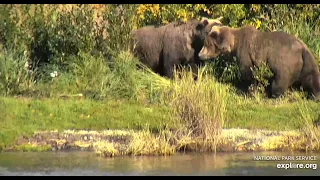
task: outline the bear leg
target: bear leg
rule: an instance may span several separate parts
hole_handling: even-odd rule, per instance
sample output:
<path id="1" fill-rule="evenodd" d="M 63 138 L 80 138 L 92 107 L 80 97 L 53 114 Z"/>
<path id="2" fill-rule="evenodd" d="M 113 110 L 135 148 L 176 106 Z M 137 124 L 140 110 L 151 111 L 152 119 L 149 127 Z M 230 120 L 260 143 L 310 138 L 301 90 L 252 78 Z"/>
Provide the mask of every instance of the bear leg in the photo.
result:
<path id="1" fill-rule="evenodd" d="M 272 82 L 271 87 L 271 97 L 273 98 L 277 98 L 285 93 L 285 92 L 288 88 L 289 84 L 289 78 L 285 75 L 283 74 L 285 73 L 278 73 L 280 74 L 276 74 L 275 77 Z"/>
<path id="2" fill-rule="evenodd" d="M 320 101 L 320 77 L 318 73 L 312 73 L 304 77 L 301 81 L 303 88 L 306 88 L 304 89 L 308 90 L 309 94 L 315 98 L 315 100 Z"/>
<path id="3" fill-rule="evenodd" d="M 197 81 L 198 77 L 198 65 L 196 63 L 192 62 L 190 62 L 189 65 L 190 66 L 193 73 L 194 80 Z"/>
<path id="4" fill-rule="evenodd" d="M 246 91 L 250 94 L 251 94 L 255 91 L 257 86 L 257 82 L 254 77 L 253 74 L 252 70 L 252 66 L 251 61 L 248 60 L 250 59 L 246 59 L 241 61 L 240 61 L 239 65 L 239 69 L 241 74 L 242 84 L 241 86 L 246 88 Z"/>
<path id="5" fill-rule="evenodd" d="M 174 77 L 174 70 L 175 66 L 174 68 L 174 63 L 167 61 L 165 61 L 164 64 L 163 71 L 163 75 L 169 78 L 169 79 L 173 79 Z"/>

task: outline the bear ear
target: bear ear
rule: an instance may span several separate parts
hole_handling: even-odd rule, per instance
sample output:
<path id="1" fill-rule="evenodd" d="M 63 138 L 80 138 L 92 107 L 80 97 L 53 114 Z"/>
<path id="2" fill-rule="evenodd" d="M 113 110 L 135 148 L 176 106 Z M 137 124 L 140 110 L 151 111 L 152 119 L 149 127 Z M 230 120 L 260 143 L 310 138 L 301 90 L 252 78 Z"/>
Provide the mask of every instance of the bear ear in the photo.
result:
<path id="1" fill-rule="evenodd" d="M 219 35 L 220 31 L 219 27 L 215 26 L 213 26 L 209 34 L 209 36 L 213 38 L 213 39 L 217 39 Z"/>
<path id="2" fill-rule="evenodd" d="M 221 22 L 223 20 L 223 16 L 218 17 L 220 18 L 214 19 L 217 21 Z"/>
<path id="3" fill-rule="evenodd" d="M 209 23 L 209 22 L 208 18 L 202 17 L 201 21 L 200 22 L 203 26 L 207 26 Z"/>
<path id="4" fill-rule="evenodd" d="M 209 35 L 211 37 L 214 39 L 217 39 L 218 37 L 218 32 L 216 31 L 212 31 L 214 32 L 210 32 Z"/>
<path id="5" fill-rule="evenodd" d="M 214 26 L 222 26 L 221 20 L 223 19 L 222 15 L 221 17 L 214 19 L 208 19 L 208 23 Z"/>

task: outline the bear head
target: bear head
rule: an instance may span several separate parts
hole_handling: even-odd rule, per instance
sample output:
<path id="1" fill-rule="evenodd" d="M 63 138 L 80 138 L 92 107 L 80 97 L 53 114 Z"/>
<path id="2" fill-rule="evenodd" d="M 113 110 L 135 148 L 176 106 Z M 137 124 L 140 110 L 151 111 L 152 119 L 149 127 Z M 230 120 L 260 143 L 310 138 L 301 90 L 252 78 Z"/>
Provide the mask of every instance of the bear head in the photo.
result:
<path id="1" fill-rule="evenodd" d="M 207 59 L 214 58 L 220 55 L 221 54 L 226 54 L 231 53 L 234 48 L 234 36 L 232 32 L 231 28 L 230 28 L 226 26 L 212 26 L 211 30 L 204 40 L 204 44 L 201 50 L 198 55 L 200 59 L 204 60 Z"/>

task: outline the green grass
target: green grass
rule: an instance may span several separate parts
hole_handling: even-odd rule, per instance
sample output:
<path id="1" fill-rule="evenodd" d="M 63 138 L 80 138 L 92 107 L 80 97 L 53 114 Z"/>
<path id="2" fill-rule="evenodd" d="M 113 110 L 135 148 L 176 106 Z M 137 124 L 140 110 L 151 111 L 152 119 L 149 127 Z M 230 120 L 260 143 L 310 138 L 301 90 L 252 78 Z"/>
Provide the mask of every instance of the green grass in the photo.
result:
<path id="1" fill-rule="evenodd" d="M 211 75 L 209 70 L 210 66 L 205 66 L 198 71 L 198 82 L 194 81 L 191 72 L 187 71 L 180 72 L 181 79 L 169 80 L 158 75 L 145 68 L 141 70 L 135 70 L 138 62 L 130 53 L 122 51 L 118 54 L 112 64 L 106 64 L 102 58 L 96 58 L 86 54 L 80 55 L 81 63 L 75 63 L 72 72 L 61 72 L 59 76 L 54 78 L 48 77 L 41 79 L 36 83 L 30 82 L 35 78 L 24 72 L 22 80 L 16 74 L 23 71 L 25 58 L 15 56 L 9 52 L 0 56 L 6 73 L 2 75 L 2 96 L 0 96 L 0 146 L 13 145 L 16 139 L 22 135 L 29 136 L 39 130 L 48 130 L 83 129 L 88 130 L 117 129 L 150 129 L 158 132 L 165 127 L 177 129 L 184 129 L 185 137 L 192 131 L 196 139 L 201 138 L 214 141 L 222 128 L 238 128 L 280 130 L 301 129 L 306 126 L 299 110 L 300 105 L 306 108 L 311 122 L 316 121 L 320 111 L 320 104 L 305 99 L 299 92 L 287 93 L 284 97 L 276 99 L 268 99 L 258 93 L 251 97 L 246 97 L 235 93 L 229 85 L 221 84 Z M 15 63 L 18 58 L 19 65 L 13 66 L 14 70 L 7 69 Z M 216 142 L 211 142 L 210 149 L 215 149 Z M 71 95 L 83 93 L 83 97 L 75 97 Z M 67 99 L 59 98 L 62 95 L 71 96 Z"/>
<path id="2" fill-rule="evenodd" d="M 161 128 L 165 125 L 171 127 L 175 126 L 174 121 L 170 117 L 170 111 L 166 106 L 146 105 L 142 105 L 134 102 L 124 101 L 94 101 L 89 99 L 75 100 L 49 99 L 43 99 L 39 100 L 33 99 L 20 98 L 0 97 L 1 106 L 0 135 L 0 141 L 6 145 L 14 142 L 17 137 L 21 135 L 30 135 L 38 130 L 55 130 L 74 129 L 78 130 L 83 129 L 91 130 L 114 129 L 142 129 L 146 128 L 155 129 Z"/>
<path id="3" fill-rule="evenodd" d="M 26 145 L 22 145 L 14 146 L 14 150 L 16 151 L 31 152 L 42 152 L 51 150 L 53 148 L 49 145 L 39 146 L 35 146 L 32 144 L 28 145 L 30 144 L 24 144 Z"/>
<path id="4" fill-rule="evenodd" d="M 24 98 L 0 97 L 1 120 L 0 121 L 0 141 L 5 145 L 13 143 L 15 139 L 22 135 L 28 136 L 39 130 L 55 130 L 74 129 L 78 130 L 82 129 L 91 130 L 116 129 L 148 129 L 159 130 L 165 126 L 171 128 L 177 128 L 178 124 L 173 118 L 173 109 L 167 106 L 144 104 L 132 101 L 118 100 L 112 100 L 98 101 L 87 99 L 40 99 Z M 285 103 L 274 105 L 275 101 L 266 101 L 262 104 L 258 104 L 254 99 L 248 101 L 248 99 L 240 103 L 234 100 L 227 109 L 225 128 L 239 128 L 258 129 L 281 130 L 292 130 L 304 127 L 304 124 L 301 120 L 300 112 L 297 107 L 308 106 L 310 117 L 315 117 L 320 111 L 320 105 L 312 101 L 306 101 L 290 103 Z"/>
<path id="5" fill-rule="evenodd" d="M 234 128 L 238 127 L 241 128 L 256 129 L 283 130 L 291 130 L 301 128 L 303 124 L 301 124 L 301 118 L 297 107 L 304 105 L 300 102 L 286 103 L 275 105 L 270 104 L 266 99 L 263 104 L 257 104 L 252 100 L 247 102 L 238 104 L 231 104 L 228 108 L 228 119 L 226 127 L 230 128 Z M 315 102 L 311 101 L 304 100 L 304 102 L 310 110 L 311 116 L 314 117 L 320 112 L 320 104 Z"/>

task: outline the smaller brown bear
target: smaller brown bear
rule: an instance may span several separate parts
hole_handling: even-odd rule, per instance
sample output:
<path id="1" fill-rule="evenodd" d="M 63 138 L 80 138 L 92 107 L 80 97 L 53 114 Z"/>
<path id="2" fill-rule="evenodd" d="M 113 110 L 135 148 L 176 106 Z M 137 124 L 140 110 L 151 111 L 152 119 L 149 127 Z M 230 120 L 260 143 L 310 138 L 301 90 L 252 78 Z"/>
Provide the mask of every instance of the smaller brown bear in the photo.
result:
<path id="1" fill-rule="evenodd" d="M 299 84 L 319 101 L 320 97 L 320 82 L 319 69 L 315 59 L 308 47 L 300 40 L 294 36 L 284 32 L 262 32 L 250 25 L 239 28 L 233 28 L 225 26 L 218 27 L 214 26 L 204 41 L 204 45 L 199 54 L 199 58 L 203 60 L 205 59 L 214 58 L 222 54 L 228 54 L 236 57 L 243 80 L 250 80 L 253 84 L 255 81 L 251 69 L 254 65 L 258 67 L 264 62 L 269 66 L 274 75 L 271 84 L 271 91 L 268 96 L 277 97 L 281 95 L 291 86 L 295 84 Z"/>

